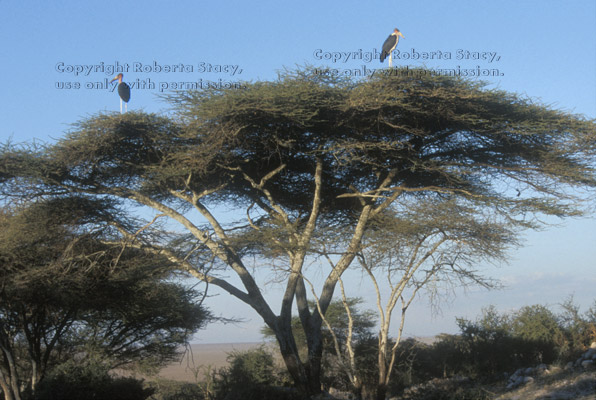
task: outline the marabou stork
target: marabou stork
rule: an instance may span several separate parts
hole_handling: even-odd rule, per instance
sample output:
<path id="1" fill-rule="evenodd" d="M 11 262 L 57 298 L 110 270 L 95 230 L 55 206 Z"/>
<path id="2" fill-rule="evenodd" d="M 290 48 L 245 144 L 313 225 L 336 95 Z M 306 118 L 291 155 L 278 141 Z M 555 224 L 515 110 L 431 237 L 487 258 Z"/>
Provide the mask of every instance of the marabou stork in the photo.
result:
<path id="1" fill-rule="evenodd" d="M 389 56 L 389 67 L 393 66 L 392 65 L 392 52 L 396 47 L 398 43 L 400 35 L 403 39 L 404 37 L 403 35 L 396 27 L 393 32 L 385 41 L 382 46 L 382 51 L 380 57 L 380 61 L 382 64 L 386 57 Z"/>
<path id="2" fill-rule="evenodd" d="M 122 115 L 122 103 L 124 100 L 125 104 L 125 113 L 127 110 L 127 104 L 130 99 L 130 89 L 129 85 L 122 81 L 123 77 L 123 73 L 119 73 L 111 82 L 118 80 L 119 84 L 118 85 L 118 93 L 121 100 L 120 103 L 120 110 Z"/>

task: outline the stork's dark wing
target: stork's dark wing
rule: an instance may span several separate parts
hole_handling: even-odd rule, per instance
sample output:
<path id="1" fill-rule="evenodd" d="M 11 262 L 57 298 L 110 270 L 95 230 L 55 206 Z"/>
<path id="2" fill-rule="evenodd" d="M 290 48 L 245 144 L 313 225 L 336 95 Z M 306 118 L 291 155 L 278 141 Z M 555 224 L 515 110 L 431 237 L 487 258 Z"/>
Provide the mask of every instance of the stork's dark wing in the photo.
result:
<path id="1" fill-rule="evenodd" d="M 380 58 L 380 62 L 382 63 L 395 47 L 397 42 L 397 36 L 392 34 L 385 40 L 383 44 Z"/>
<path id="2" fill-rule="evenodd" d="M 125 82 L 121 82 L 118 86 L 118 93 L 120 97 L 124 102 L 129 102 L 131 93 L 130 88 Z"/>

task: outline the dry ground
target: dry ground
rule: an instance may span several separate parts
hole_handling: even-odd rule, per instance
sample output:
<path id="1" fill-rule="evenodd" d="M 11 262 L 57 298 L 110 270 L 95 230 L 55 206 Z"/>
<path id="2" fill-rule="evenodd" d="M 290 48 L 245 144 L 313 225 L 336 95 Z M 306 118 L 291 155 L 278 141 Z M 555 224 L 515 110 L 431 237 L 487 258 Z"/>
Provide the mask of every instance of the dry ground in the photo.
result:
<path id="1" fill-rule="evenodd" d="M 200 372 L 200 378 L 204 373 L 206 367 L 220 368 L 228 365 L 227 358 L 229 354 L 235 351 L 244 351 L 261 346 L 264 343 L 224 343 L 220 344 L 192 344 L 180 360 L 169 365 L 160 371 L 159 376 L 163 378 L 181 381 L 196 382 L 195 373 L 199 367 L 203 369 Z"/>
<path id="2" fill-rule="evenodd" d="M 561 370 L 555 370 L 551 374 L 536 378 L 533 382 L 526 384 L 514 390 L 506 392 L 496 396 L 493 400 L 592 400 L 596 400 L 596 371 L 582 372 L 569 372 Z"/>

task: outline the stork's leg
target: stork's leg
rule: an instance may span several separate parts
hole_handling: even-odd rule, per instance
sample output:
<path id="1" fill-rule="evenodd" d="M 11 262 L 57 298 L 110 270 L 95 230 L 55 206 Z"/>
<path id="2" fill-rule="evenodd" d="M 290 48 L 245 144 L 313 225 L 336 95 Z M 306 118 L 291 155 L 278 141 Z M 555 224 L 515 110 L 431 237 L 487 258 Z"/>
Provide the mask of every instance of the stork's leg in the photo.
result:
<path id="1" fill-rule="evenodd" d="M 127 111 L 127 103 L 125 103 L 125 114 Z"/>
<path id="2" fill-rule="evenodd" d="M 123 111 L 123 107 L 122 104 L 123 102 L 121 98 L 120 100 L 120 111 L 122 115 Z"/>
<path id="3" fill-rule="evenodd" d="M 392 65 L 392 51 L 389 55 L 389 64 L 388 64 L 391 69 Z"/>

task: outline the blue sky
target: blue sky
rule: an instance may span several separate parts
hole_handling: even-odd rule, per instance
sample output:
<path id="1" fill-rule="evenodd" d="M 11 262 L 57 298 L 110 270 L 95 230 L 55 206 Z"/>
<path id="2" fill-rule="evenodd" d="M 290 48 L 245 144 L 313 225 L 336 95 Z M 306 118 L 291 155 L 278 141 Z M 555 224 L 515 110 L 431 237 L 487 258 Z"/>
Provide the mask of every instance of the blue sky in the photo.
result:
<path id="1" fill-rule="evenodd" d="M 483 78 L 493 87 L 526 95 L 551 106 L 596 118 L 596 3 L 592 0 L 553 1 L 506 0 L 496 1 L 303 1 L 297 2 L 273 1 L 250 2 L 234 1 L 138 1 L 28 1 L 0 0 L 0 73 L 3 78 L 0 91 L 0 139 L 18 142 L 36 139 L 48 141 L 61 137 L 71 124 L 96 113 L 120 110 L 118 95 L 108 89 L 89 88 L 115 76 L 101 71 L 74 74 L 82 66 L 129 65 L 123 80 L 130 82 L 147 82 L 146 88 L 134 87 L 128 109 L 165 113 L 168 107 L 157 95 L 175 82 L 204 81 L 231 82 L 275 79 L 278 70 L 309 64 L 330 67 L 341 73 L 381 67 L 379 60 L 366 61 L 366 53 L 377 51 L 395 26 L 406 36 L 400 41 L 394 65 L 426 66 L 435 68 L 497 71 L 497 75 Z M 443 307 L 443 314 L 431 318 L 426 299 L 422 299 L 410 315 L 405 331 L 412 335 L 426 335 L 455 330 L 454 316 L 476 317 L 484 305 L 495 304 L 503 311 L 538 302 L 555 306 L 572 292 L 585 310 L 595 297 L 596 220 L 572 220 L 559 227 L 528 235 L 524 248 L 511 253 L 511 263 L 489 273 L 502 278 L 509 288 L 498 292 L 473 291 L 461 293 Z M 213 306 L 215 311 L 234 310 L 234 315 L 247 316 L 248 322 L 235 326 L 212 326 L 197 339 L 204 342 L 259 340 L 260 320 L 244 304 L 219 296 Z M 362 54 L 362 59 L 332 61 L 333 56 L 348 52 Z M 165 66 L 185 65 L 186 72 L 165 72 Z M 80 89 L 59 89 L 67 83 Z"/>

